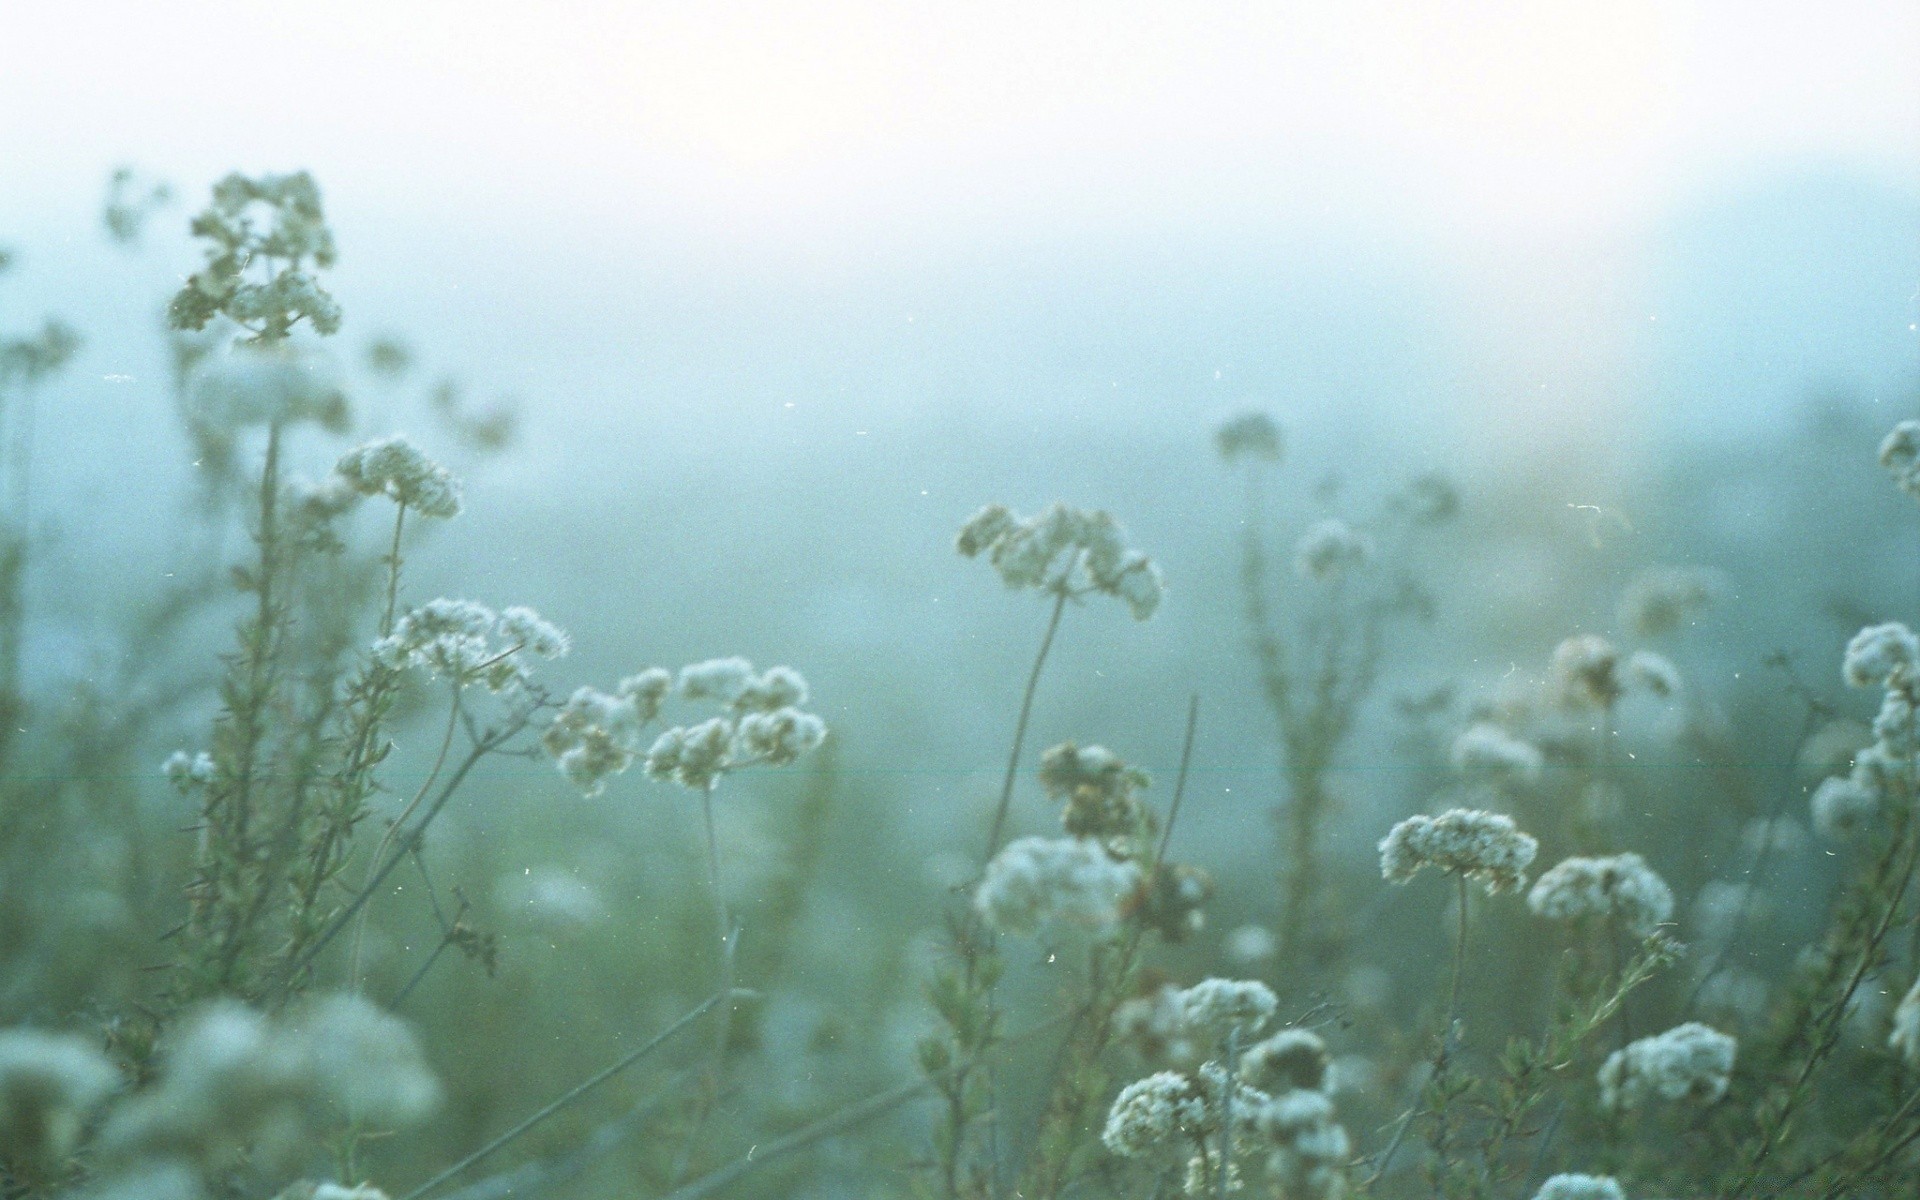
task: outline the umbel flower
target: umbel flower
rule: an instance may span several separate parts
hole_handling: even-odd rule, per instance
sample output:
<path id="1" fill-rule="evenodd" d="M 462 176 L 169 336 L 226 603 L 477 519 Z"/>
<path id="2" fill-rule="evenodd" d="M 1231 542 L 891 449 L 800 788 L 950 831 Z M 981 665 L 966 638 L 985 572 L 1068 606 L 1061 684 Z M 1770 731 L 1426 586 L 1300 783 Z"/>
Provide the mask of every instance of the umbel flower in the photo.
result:
<path id="1" fill-rule="evenodd" d="M 1113 596 L 1125 602 L 1136 621 L 1151 617 L 1161 600 L 1165 586 L 1159 569 L 1148 557 L 1127 545 L 1124 531 L 1111 515 L 1102 510 L 1084 511 L 1057 502 L 1031 518 L 1022 518 L 1002 504 L 985 506 L 965 523 L 956 539 L 956 550 L 967 558 L 985 555 L 1008 587 L 1077 596 L 1096 593 Z"/>
<path id="2" fill-rule="evenodd" d="M 1653 1036 L 1639 1039 L 1610 1055 L 1598 1072 L 1602 1106 L 1609 1111 L 1632 1109 L 1651 1099 L 1713 1103 L 1727 1092 L 1736 1051 L 1736 1039 L 1697 1022 L 1689 1022 Z"/>
<path id="3" fill-rule="evenodd" d="M 1482 884 L 1490 895 L 1524 887 L 1527 871 L 1539 849 L 1536 839 L 1520 831 L 1509 816 L 1480 810 L 1453 809 L 1434 817 L 1418 815 L 1399 822 L 1379 844 L 1383 878 L 1398 885 L 1409 882 L 1421 869 L 1429 866 Z"/>
<path id="4" fill-rule="evenodd" d="M 682 699 L 711 702 L 722 707 L 722 714 L 688 726 L 676 726 L 661 733 L 647 752 L 645 769 L 649 777 L 699 791 L 709 789 L 728 772 L 752 765 L 787 765 L 822 745 L 827 725 L 816 715 L 799 708 L 808 698 L 808 687 L 799 673 L 783 665 L 758 674 L 744 658 L 728 657 L 691 664 L 680 671 L 676 687 Z"/>
<path id="5" fill-rule="evenodd" d="M 461 493 L 458 481 L 444 468 L 434 463 L 401 434 L 365 443 L 343 455 L 335 467 L 338 476 L 360 496 L 384 496 L 425 516 L 447 519 L 460 513 Z"/>
<path id="6" fill-rule="evenodd" d="M 1138 864 L 1114 859 L 1099 843 L 1090 839 L 1025 837 L 1010 842 L 990 861 L 974 895 L 974 906 L 990 927 L 1002 933 L 1033 934 L 1044 928 L 1080 928 L 1100 938 L 1112 934 L 1122 919 L 1127 905 L 1141 886 L 1142 875 Z"/>
<path id="7" fill-rule="evenodd" d="M 1874 742 L 1854 755 L 1849 774 L 1827 778 L 1816 789 L 1810 802 L 1814 826 L 1824 837 L 1845 838 L 1872 822 L 1886 806 L 1890 795 L 1909 799 L 1920 784 L 1916 755 L 1920 753 L 1920 641 L 1906 625 L 1897 622 L 1865 627 L 1847 644 L 1841 673 L 1848 685 L 1863 688 L 1880 686 L 1885 689 L 1880 710 L 1873 724 Z"/>
<path id="8" fill-rule="evenodd" d="M 169 322 L 174 329 L 199 330 L 221 315 L 252 331 L 256 340 L 281 340 L 303 320 L 324 336 L 338 331 L 342 312 L 332 296 L 320 287 L 311 270 L 331 268 L 336 252 L 333 237 L 325 222 L 318 186 L 307 172 L 251 178 L 233 173 L 214 186 L 211 205 L 191 221 L 191 232 L 206 242 L 207 265 L 190 277 L 168 306 Z M 251 280 L 246 273 L 258 264 L 264 272 Z"/>
<path id="9" fill-rule="evenodd" d="M 497 694 L 522 686 L 528 675 L 527 654 L 553 659 L 565 655 L 570 645 L 566 634 L 527 607 L 512 607 L 500 613 L 473 601 L 439 598 L 406 613 L 397 620 L 392 633 L 376 642 L 371 650 L 376 661 L 392 670 L 423 668 L 462 687 L 478 684 Z"/>
<path id="10" fill-rule="evenodd" d="M 1538 916 L 1559 921 L 1595 917 L 1613 920 L 1629 935 L 1643 939 L 1673 915 L 1674 897 L 1666 882 L 1637 854 L 1631 852 L 1613 856 L 1566 858 L 1542 875 L 1528 894 L 1528 907 Z"/>

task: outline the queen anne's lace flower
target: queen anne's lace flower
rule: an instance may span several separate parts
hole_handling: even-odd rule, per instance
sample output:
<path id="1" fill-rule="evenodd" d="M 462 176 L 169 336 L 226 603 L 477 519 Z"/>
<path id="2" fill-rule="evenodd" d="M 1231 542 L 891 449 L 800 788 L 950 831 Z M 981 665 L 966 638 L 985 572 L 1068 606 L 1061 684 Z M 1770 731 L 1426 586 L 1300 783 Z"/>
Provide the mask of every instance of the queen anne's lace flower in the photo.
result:
<path id="1" fill-rule="evenodd" d="M 1843 676 L 1848 685 L 1861 688 L 1898 682 L 1911 675 L 1920 659 L 1920 641 L 1906 625 L 1895 621 L 1864 628 L 1851 639 L 1844 653 Z"/>
<path id="2" fill-rule="evenodd" d="M 1157 610 L 1165 588 L 1159 568 L 1143 554 L 1127 547 L 1124 532 L 1114 518 L 1104 511 L 1082 511 L 1057 502 L 1032 518 L 1022 518 L 1003 505 L 988 505 L 966 521 L 955 541 L 957 551 L 968 558 L 985 554 L 1008 588 L 1107 594 L 1124 601 L 1136 620 L 1145 620 Z"/>
<path id="3" fill-rule="evenodd" d="M 349 451 L 336 463 L 336 473 L 361 495 L 385 497 L 425 516 L 446 519 L 458 514 L 461 507 L 461 491 L 457 480 L 444 468 L 436 464 L 401 434 L 366 443 Z"/>
<path id="4" fill-rule="evenodd" d="M 1711 1103 L 1720 1099 L 1728 1088 L 1736 1051 L 1736 1040 L 1705 1025 L 1691 1021 L 1654 1036 L 1638 1039 L 1610 1055 L 1598 1073 L 1602 1106 L 1611 1112 L 1636 1108 L 1649 1099 Z"/>
<path id="5" fill-rule="evenodd" d="M 1195 1137 L 1203 1137 L 1210 1128 L 1210 1103 L 1194 1080 L 1181 1073 L 1161 1072 L 1136 1081 L 1123 1088 L 1112 1105 L 1102 1135 L 1102 1141 L 1113 1154 L 1130 1158 L 1144 1157 L 1175 1147 L 1184 1151 Z"/>
<path id="6" fill-rule="evenodd" d="M 1611 919 L 1632 936 L 1643 939 L 1673 915 L 1674 897 L 1666 882 L 1637 854 L 1631 852 L 1607 857 L 1569 857 L 1540 876 L 1528 895 L 1528 908 L 1541 917 L 1558 920 L 1598 917 Z"/>
<path id="7" fill-rule="evenodd" d="M 1025 837 L 1009 843 L 992 859 L 974 895 L 974 905 L 991 927 L 1004 933 L 1030 934 L 1049 924 L 1086 928 L 1098 936 L 1110 933 L 1122 918 L 1124 905 L 1139 889 L 1142 874 L 1136 863 L 1115 861 L 1098 843 L 1087 839 Z"/>
<path id="8" fill-rule="evenodd" d="M 373 657 L 391 670 L 424 668 L 459 685 L 484 684 L 490 691 L 502 692 L 519 686 L 528 677 L 527 654 L 553 658 L 566 653 L 569 644 L 564 633 L 527 608 L 512 608 L 504 615 L 476 602 L 441 598 L 409 611 L 396 621 L 392 633 L 374 644 Z"/>
<path id="9" fill-rule="evenodd" d="M 1244 1041 L 1248 1041 L 1270 1021 L 1277 1009 L 1277 997 L 1264 983 L 1208 978 L 1184 990 L 1179 997 L 1181 1024 L 1208 1042 L 1223 1043 L 1231 1032 Z"/>
<path id="10" fill-rule="evenodd" d="M 1920 420 L 1902 420 L 1888 433 L 1879 448 L 1878 456 L 1880 464 L 1891 472 L 1898 487 L 1909 495 L 1920 500 Z"/>
<path id="11" fill-rule="evenodd" d="M 1511 780 L 1517 782 L 1534 782 L 1539 778 L 1544 764 L 1543 755 L 1537 747 L 1512 735 L 1498 725 L 1482 721 L 1471 725 L 1456 738 L 1451 749 L 1451 758 L 1455 768 L 1465 773 L 1489 776 L 1496 780 Z"/>
<path id="12" fill-rule="evenodd" d="M 1509 816 L 1478 810 L 1452 809 L 1436 817 L 1418 815 L 1399 822 L 1379 845 L 1383 877 L 1392 883 L 1406 883 L 1421 869 L 1429 866 L 1482 883 L 1489 894 L 1518 889 L 1525 884 L 1525 872 L 1538 852 L 1537 840 L 1519 830 Z"/>

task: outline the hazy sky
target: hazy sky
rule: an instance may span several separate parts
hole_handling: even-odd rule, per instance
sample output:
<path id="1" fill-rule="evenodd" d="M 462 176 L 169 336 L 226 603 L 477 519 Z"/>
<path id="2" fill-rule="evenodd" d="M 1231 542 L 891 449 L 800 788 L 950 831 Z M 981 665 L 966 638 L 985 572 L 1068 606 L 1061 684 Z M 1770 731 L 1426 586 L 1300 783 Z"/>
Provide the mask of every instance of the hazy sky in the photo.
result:
<path id="1" fill-rule="evenodd" d="M 1380 3 L 1058 2 L 693 4 L 482 0 L 291 3 L 0 1 L 7 38 L 0 88 L 0 170 L 9 211 L 95 183 L 103 163 L 131 159 L 195 179 L 229 168 L 309 164 L 338 192 L 413 216 L 445 211 L 450 197 L 491 217 L 678 227 L 690 233 L 804 238 L 878 226 L 937 224 L 946 231 L 1049 229 L 1059 224 L 1241 226 L 1326 208 L 1376 209 L 1502 239 L 1632 219 L 1716 178 L 1802 157 L 1838 161 L 1910 184 L 1920 177 L 1920 6 L 1902 2 L 1728 3 Z"/>

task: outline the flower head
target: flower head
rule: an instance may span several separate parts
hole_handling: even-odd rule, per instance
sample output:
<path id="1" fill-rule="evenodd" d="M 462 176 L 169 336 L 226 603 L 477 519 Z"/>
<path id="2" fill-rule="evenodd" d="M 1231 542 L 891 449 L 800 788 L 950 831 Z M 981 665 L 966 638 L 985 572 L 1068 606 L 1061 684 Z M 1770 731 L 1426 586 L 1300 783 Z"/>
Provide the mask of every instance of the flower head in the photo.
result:
<path id="1" fill-rule="evenodd" d="M 1125 905 L 1141 885 L 1141 869 L 1134 863 L 1114 860 L 1099 844 L 1087 839 L 1025 837 L 1007 844 L 990 862 L 973 898 L 975 907 L 993 929 L 1008 933 L 1031 934 L 1048 925 L 1082 927 L 1101 937 L 1113 931 L 1122 918 Z"/>
<path id="2" fill-rule="evenodd" d="M 401 434 L 368 442 L 345 453 L 335 467 L 337 474 L 362 496 L 384 496 L 425 516 L 446 519 L 458 514 L 461 507 L 461 491 L 458 481 L 444 468 L 434 463 Z"/>
<path id="3" fill-rule="evenodd" d="M 1528 906 L 1536 915 L 1553 920 L 1572 920 L 1587 917 L 1610 918 L 1633 937 L 1644 938 L 1673 916 L 1674 898 L 1669 886 L 1635 852 L 1605 857 L 1570 857 L 1553 866 L 1538 879 L 1528 895 Z"/>
<path id="4" fill-rule="evenodd" d="M 1398 823 L 1379 844 L 1383 877 L 1394 883 L 1406 883 L 1421 869 L 1429 866 L 1482 883 L 1489 894 L 1518 889 L 1525 884 L 1525 873 L 1539 850 L 1537 840 L 1520 831 L 1509 816 L 1480 810 L 1452 809 L 1436 817 L 1417 815 Z"/>
<path id="5" fill-rule="evenodd" d="M 970 558 L 985 555 L 1008 587 L 1075 594 L 1094 593 L 1110 595 L 1124 602 L 1136 620 L 1145 620 L 1156 611 L 1165 590 L 1159 567 L 1143 554 L 1127 547 L 1124 531 L 1110 514 L 1100 510 L 1084 511 L 1057 502 L 1032 518 L 1022 518 L 1003 505 L 988 505 L 964 524 L 955 542 L 958 553 Z"/>
<path id="6" fill-rule="evenodd" d="M 1602 1108 L 1612 1111 L 1636 1108 L 1649 1099 L 1713 1103 L 1727 1092 L 1736 1051 L 1736 1039 L 1697 1022 L 1689 1022 L 1653 1036 L 1639 1039 L 1610 1055 L 1599 1072 Z"/>

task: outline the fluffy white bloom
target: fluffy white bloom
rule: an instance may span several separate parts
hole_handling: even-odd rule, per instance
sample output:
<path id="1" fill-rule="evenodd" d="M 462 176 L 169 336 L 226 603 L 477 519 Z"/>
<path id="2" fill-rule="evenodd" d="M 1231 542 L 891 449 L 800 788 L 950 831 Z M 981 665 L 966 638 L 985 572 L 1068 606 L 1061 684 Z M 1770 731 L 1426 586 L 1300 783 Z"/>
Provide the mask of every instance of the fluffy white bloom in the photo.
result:
<path id="1" fill-rule="evenodd" d="M 101 1052 L 86 1038 L 25 1028 L 0 1030 L 0 1152 L 17 1162 L 48 1166 L 67 1158 L 76 1144 L 86 1119 L 119 1084 L 119 1074 Z"/>
<path id="2" fill-rule="evenodd" d="M 1247 924 L 1236 928 L 1227 935 L 1223 943 L 1223 952 L 1229 960 L 1240 965 L 1249 966 L 1271 959 L 1277 952 L 1278 942 L 1274 934 L 1263 926 L 1255 924 Z"/>
<path id="3" fill-rule="evenodd" d="M 1886 436 L 1879 448 L 1878 457 L 1880 464 L 1891 472 L 1898 487 L 1909 495 L 1920 500 L 1920 420 L 1902 420 Z"/>
<path id="4" fill-rule="evenodd" d="M 1637 854 L 1629 852 L 1611 857 L 1568 857 L 1543 874 L 1528 894 L 1528 906 L 1535 914 L 1548 919 L 1569 920 L 1587 917 L 1609 918 L 1634 937 L 1644 938 L 1673 915 L 1674 897 L 1666 882 Z"/>
<path id="5" fill-rule="evenodd" d="M 285 1018 L 280 1025 L 304 1060 L 322 1116 L 332 1125 L 356 1124 L 375 1129 L 396 1129 L 416 1124 L 436 1109 L 442 1092 L 408 1025 L 359 996 L 345 992 L 314 999 Z"/>
<path id="6" fill-rule="evenodd" d="M 1560 1174 L 1548 1178 L 1534 1196 L 1534 1200 L 1626 1200 L 1625 1193 L 1613 1177 L 1581 1174 Z"/>
<path id="7" fill-rule="evenodd" d="M 581 687 L 563 705 L 542 736 L 542 744 L 565 776 L 590 797 L 603 791 L 606 779 L 629 769 L 637 752 L 640 731 L 657 709 L 657 702 L 647 706 L 638 693 L 610 695 L 589 687 Z"/>
<path id="8" fill-rule="evenodd" d="M 688 700 L 708 699 L 730 704 L 740 697 L 755 680 L 752 664 L 741 657 L 727 657 L 704 661 L 683 667 L 679 675 L 678 688 L 681 695 Z"/>
<path id="9" fill-rule="evenodd" d="M 1283 456 L 1284 437 L 1281 429 L 1266 413 L 1250 412 L 1233 418 L 1222 424 L 1215 432 L 1216 447 L 1224 460 L 1232 462 L 1242 459 L 1277 461 Z"/>
<path id="10" fill-rule="evenodd" d="M 1330 1057 L 1324 1041 L 1310 1029 L 1288 1028 L 1242 1051 L 1239 1066 L 1241 1077 L 1253 1086 L 1277 1095 L 1295 1089 L 1326 1091 Z"/>
<path id="11" fill-rule="evenodd" d="M 212 780 L 216 772 L 216 766 L 210 754 L 204 751 L 192 754 L 184 750 L 175 750 L 162 765 L 163 776 L 175 787 L 185 793 Z"/>
<path id="12" fill-rule="evenodd" d="M 738 747 L 744 758 L 774 765 L 788 764 L 822 744 L 826 733 L 825 723 L 816 715 L 789 706 L 767 712 L 750 712 L 741 718 L 737 729 Z"/>
<path id="13" fill-rule="evenodd" d="M 1285 1196 L 1323 1198 L 1338 1195 L 1345 1165 L 1351 1154 L 1351 1142 L 1344 1128 L 1336 1122 L 1332 1099 L 1318 1089 L 1296 1088 L 1276 1095 L 1251 1113 L 1252 1138 L 1271 1146 L 1266 1168 Z"/>
<path id="14" fill-rule="evenodd" d="M 1372 539 L 1337 518 L 1327 518 L 1310 527 L 1295 546 L 1295 566 L 1302 576 L 1319 580 L 1333 580 L 1361 567 L 1372 558 L 1374 548 Z"/>
<path id="15" fill-rule="evenodd" d="M 1625 665 L 1625 678 L 1627 682 L 1658 698 L 1669 698 L 1679 693 L 1683 685 L 1682 676 L 1672 662 L 1663 656 L 1649 651 L 1636 651 L 1629 656 Z"/>
<path id="16" fill-rule="evenodd" d="M 1687 622 L 1713 602 L 1724 587 L 1722 577 L 1710 570 L 1692 567 L 1656 567 L 1643 571 L 1634 577 L 1623 591 L 1616 610 L 1619 624 L 1636 635 L 1650 637 L 1668 632 Z"/>
<path id="17" fill-rule="evenodd" d="M 1549 674 L 1562 701 L 1570 705 L 1610 707 L 1618 700 L 1623 689 L 1620 673 L 1620 657 L 1616 648 L 1604 638 L 1589 634 L 1567 638 L 1557 645 L 1550 659 Z"/>
<path id="18" fill-rule="evenodd" d="M 1081 926 L 1103 936 L 1121 921 L 1123 907 L 1141 885 L 1141 872 L 1136 863 L 1114 861 L 1098 843 L 1088 839 L 1024 837 L 1008 844 L 993 859 L 975 893 L 974 906 L 994 929 L 1008 933 L 1033 933 L 1046 924 Z"/>
<path id="19" fill-rule="evenodd" d="M 1271 989 L 1261 982 L 1208 978 L 1182 991 L 1179 997 L 1181 1024 L 1208 1041 L 1224 1043 L 1229 1033 L 1237 1033 L 1242 1040 L 1249 1039 L 1271 1020 L 1277 1008 L 1277 999 Z"/>
<path id="20" fill-rule="evenodd" d="M 1881 795 L 1854 776 L 1837 777 L 1822 781 L 1813 794 L 1810 804 L 1813 825 L 1822 836 L 1834 840 L 1844 840 L 1877 818 L 1881 808 Z"/>
<path id="21" fill-rule="evenodd" d="M 491 691 L 503 692 L 521 685 L 528 675 L 527 653 L 553 658 L 567 652 L 567 636 L 529 609 L 515 608 L 502 615 L 477 602 L 440 598 L 407 612 L 396 621 L 392 633 L 373 644 L 374 659 L 392 670 L 423 668 L 460 685 L 483 684 Z"/>
<path id="22" fill-rule="evenodd" d="M 663 732 L 648 751 L 646 769 L 648 777 L 661 781 L 671 781 L 695 791 L 705 790 L 713 785 L 729 765 L 728 753 L 733 743 L 734 725 L 725 718 L 716 717 L 690 727 L 674 727 Z"/>
<path id="23" fill-rule="evenodd" d="M 459 514 L 462 496 L 458 481 L 447 470 L 431 461 L 403 435 L 394 435 L 363 444 L 345 453 L 336 465 L 336 473 L 363 496 L 384 496 L 425 516 L 447 519 Z"/>
<path id="24" fill-rule="evenodd" d="M 1160 1072 L 1129 1084 L 1116 1097 L 1103 1130 L 1102 1141 L 1113 1154 L 1130 1158 L 1147 1156 L 1175 1146 L 1183 1150 L 1195 1136 L 1203 1136 L 1210 1127 L 1210 1104 L 1194 1080 L 1175 1072 Z"/>
<path id="25" fill-rule="evenodd" d="M 1196 1065 L 1204 1055 L 1205 1049 L 1195 1043 L 1191 1032 L 1183 1022 L 1182 989 L 1164 983 L 1147 994 L 1133 997 L 1115 1007 L 1113 1019 L 1113 1028 L 1117 1039 L 1133 1047 L 1145 1061 L 1186 1067 Z"/>
<path id="26" fill-rule="evenodd" d="M 1889 1047 L 1901 1056 L 1909 1067 L 1920 1069 L 1920 980 L 1916 980 L 1915 984 L 1905 995 L 1895 1010 L 1892 1021 L 1892 1031 L 1888 1040 Z"/>
<path id="27" fill-rule="evenodd" d="M 1539 749 L 1527 742 L 1513 736 L 1496 724 L 1482 721 L 1472 724 L 1455 739 L 1451 751 L 1451 759 L 1456 769 L 1466 773 L 1483 774 L 1497 779 L 1530 782 L 1537 781 L 1545 761 Z"/>
<path id="28" fill-rule="evenodd" d="M 1688 1022 L 1654 1036 L 1638 1039 L 1610 1055 L 1598 1073 L 1602 1106 L 1610 1111 L 1636 1108 L 1649 1099 L 1711 1103 L 1720 1099 L 1727 1091 L 1737 1046 L 1736 1039 L 1697 1022 Z"/>
<path id="29" fill-rule="evenodd" d="M 563 630 L 543 618 L 531 608 L 523 606 L 511 606 L 499 613 L 498 634 L 503 641 L 549 659 L 559 658 L 567 654 L 571 647 L 570 637 Z"/>
<path id="30" fill-rule="evenodd" d="M 968 558 L 985 554 L 1008 588 L 1107 594 L 1124 601 L 1136 620 L 1145 620 L 1156 611 L 1164 592 L 1164 581 L 1158 567 L 1145 555 L 1127 547 L 1123 529 L 1111 515 L 1101 510 L 1083 511 L 1057 502 L 1032 518 L 1021 518 L 1003 505 L 988 505 L 966 521 L 955 541 L 957 551 Z"/>
<path id="31" fill-rule="evenodd" d="M 1454 809 L 1435 817 L 1416 815 L 1397 824 L 1379 845 L 1383 878 L 1394 883 L 1407 883 L 1421 868 L 1429 866 L 1481 882 L 1490 894 L 1523 887 L 1527 870 L 1538 851 L 1538 841 L 1518 829 L 1510 817 L 1486 811 Z"/>
<path id="32" fill-rule="evenodd" d="M 1866 687 L 1897 682 L 1909 677 L 1920 660 L 1920 641 L 1906 625 L 1897 621 L 1863 628 L 1849 642 L 1843 657 L 1843 678 L 1851 687 Z"/>
<path id="33" fill-rule="evenodd" d="M 787 666 L 776 666 L 749 680 L 734 699 L 734 703 L 744 710 L 770 712 L 785 708 L 796 708 L 806 703 L 809 693 L 807 683 L 800 673 Z"/>

